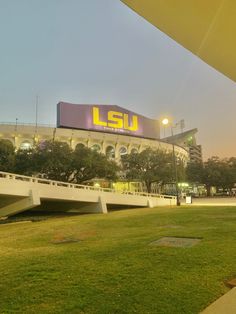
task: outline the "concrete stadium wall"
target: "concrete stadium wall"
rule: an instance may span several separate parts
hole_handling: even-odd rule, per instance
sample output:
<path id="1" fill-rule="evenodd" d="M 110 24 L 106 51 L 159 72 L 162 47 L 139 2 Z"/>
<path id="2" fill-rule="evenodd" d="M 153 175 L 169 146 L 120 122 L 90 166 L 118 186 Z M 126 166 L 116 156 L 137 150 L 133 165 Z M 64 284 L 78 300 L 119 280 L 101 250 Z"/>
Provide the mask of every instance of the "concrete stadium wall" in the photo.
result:
<path id="1" fill-rule="evenodd" d="M 87 131 L 83 130 L 76 130 L 43 126 L 38 126 L 37 128 L 33 125 L 0 124 L 0 139 L 8 139 L 15 145 L 17 149 L 25 142 L 29 142 L 30 145 L 45 140 L 52 140 L 52 139 L 68 143 L 74 150 L 77 144 L 82 144 L 90 148 L 94 145 L 99 145 L 100 151 L 105 154 L 107 147 L 112 146 L 114 149 L 115 159 L 118 163 L 120 160 L 120 150 L 123 146 L 129 154 L 134 149 L 140 152 L 149 147 L 156 149 L 160 149 L 165 151 L 172 152 L 172 144 L 167 143 L 157 140 L 153 140 L 123 135 L 100 132 Z M 189 159 L 189 155 L 188 151 L 177 145 L 175 147 L 176 156 L 186 163 Z"/>

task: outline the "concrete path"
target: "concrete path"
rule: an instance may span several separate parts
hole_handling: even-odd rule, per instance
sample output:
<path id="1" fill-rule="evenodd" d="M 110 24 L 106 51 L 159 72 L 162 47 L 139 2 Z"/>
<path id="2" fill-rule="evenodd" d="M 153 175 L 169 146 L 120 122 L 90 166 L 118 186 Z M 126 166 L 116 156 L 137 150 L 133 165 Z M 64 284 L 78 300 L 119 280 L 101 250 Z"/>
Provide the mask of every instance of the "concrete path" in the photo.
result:
<path id="1" fill-rule="evenodd" d="M 232 289 L 227 293 L 221 297 L 205 309 L 201 314 L 236 314 L 236 287 Z"/>
<path id="2" fill-rule="evenodd" d="M 211 197 L 209 198 L 192 198 L 192 204 L 190 204 L 190 206 L 194 205 L 201 206 L 236 206 L 236 197 Z M 184 200 L 181 200 L 181 205 L 185 205 L 185 204 Z M 186 205 L 188 205 L 187 203 Z M 236 310 L 235 313 L 236 314 Z"/>

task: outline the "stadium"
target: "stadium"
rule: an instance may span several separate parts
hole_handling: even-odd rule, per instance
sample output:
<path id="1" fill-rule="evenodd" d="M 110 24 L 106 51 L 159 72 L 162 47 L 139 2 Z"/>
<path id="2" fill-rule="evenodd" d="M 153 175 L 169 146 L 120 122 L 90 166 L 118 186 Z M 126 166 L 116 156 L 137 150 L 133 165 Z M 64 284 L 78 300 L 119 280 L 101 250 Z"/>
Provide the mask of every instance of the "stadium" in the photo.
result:
<path id="1" fill-rule="evenodd" d="M 84 105 L 59 102 L 57 105 L 57 126 L 20 123 L 0 123 L 0 139 L 8 140 L 18 149 L 28 149 L 36 143 L 42 142 L 46 140 L 51 140 L 67 142 L 73 150 L 78 145 L 83 145 L 104 154 L 109 158 L 114 160 L 119 163 L 121 156 L 133 152 L 140 152 L 146 148 L 159 149 L 163 150 L 167 152 L 172 152 L 174 146 L 176 158 L 181 160 L 186 164 L 192 158 L 191 154 L 193 147 L 197 148 L 195 136 L 197 129 L 195 129 L 162 139 L 160 139 L 160 124 L 158 120 L 148 118 L 118 106 L 110 105 Z M 132 188 L 126 185 L 126 189 Z M 201 154 L 197 157 L 202 158 Z"/>

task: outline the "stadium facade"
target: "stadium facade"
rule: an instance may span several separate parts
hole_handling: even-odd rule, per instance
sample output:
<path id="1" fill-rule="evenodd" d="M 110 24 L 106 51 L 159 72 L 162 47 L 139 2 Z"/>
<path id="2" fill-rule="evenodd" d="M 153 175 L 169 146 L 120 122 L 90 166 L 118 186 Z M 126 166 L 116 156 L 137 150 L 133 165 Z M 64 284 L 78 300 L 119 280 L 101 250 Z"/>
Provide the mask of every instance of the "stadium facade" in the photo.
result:
<path id="1" fill-rule="evenodd" d="M 173 144 L 176 160 L 181 160 L 186 166 L 188 162 L 201 160 L 201 153 L 196 154 L 197 145 L 195 136 L 197 129 L 187 131 L 160 140 L 160 125 L 158 120 L 150 119 L 115 105 L 79 105 L 62 102 L 59 102 L 57 106 L 57 126 L 20 123 L 16 120 L 16 123 L 0 123 L 0 139 L 8 140 L 18 149 L 28 149 L 39 143 L 49 140 L 65 142 L 73 149 L 78 145 L 83 145 L 96 151 L 104 154 L 110 159 L 112 159 L 119 163 L 122 155 L 128 154 L 134 152 L 141 152 L 147 148 L 158 149 L 168 152 L 173 152 Z M 130 182 L 126 180 L 122 173 L 119 173 L 120 182 L 110 182 L 99 179 L 95 179 L 88 183 L 106 188 L 108 187 L 117 190 L 146 191 L 145 185 L 140 182 Z M 152 188 L 152 193 L 160 193 L 159 186 L 154 184 Z"/>
<path id="2" fill-rule="evenodd" d="M 128 154 L 132 152 L 140 152 L 149 147 L 156 149 L 160 149 L 171 153 L 173 145 L 164 140 L 160 140 L 160 126 L 158 120 L 150 119 L 120 107 L 111 105 L 79 105 L 61 102 L 57 106 L 57 126 L 52 126 L 32 124 L 15 123 L 0 123 L 0 139 L 6 139 L 12 142 L 16 149 L 27 149 L 31 147 L 35 144 L 47 140 L 55 140 L 68 143 L 73 150 L 78 145 L 83 145 L 104 154 L 110 158 L 119 162 L 122 155 Z M 180 143 L 175 145 L 176 157 L 187 163 L 189 159 L 189 149 Z"/>

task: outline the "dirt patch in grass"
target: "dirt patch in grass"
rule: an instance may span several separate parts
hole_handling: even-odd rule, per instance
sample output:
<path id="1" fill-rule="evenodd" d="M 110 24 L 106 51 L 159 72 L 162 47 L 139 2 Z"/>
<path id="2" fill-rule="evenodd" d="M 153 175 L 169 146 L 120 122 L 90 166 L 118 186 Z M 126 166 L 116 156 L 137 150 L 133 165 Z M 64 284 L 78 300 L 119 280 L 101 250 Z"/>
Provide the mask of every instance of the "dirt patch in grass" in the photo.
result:
<path id="1" fill-rule="evenodd" d="M 60 244 L 73 243 L 81 241 L 78 236 L 72 235 L 67 235 L 60 233 L 58 233 L 54 235 L 51 241 L 52 244 Z"/>
<path id="2" fill-rule="evenodd" d="M 226 286 L 231 287 L 229 288 L 233 288 L 236 287 L 236 278 L 234 278 L 236 277 L 232 278 L 229 280 L 228 280 L 225 282 Z"/>
<path id="3" fill-rule="evenodd" d="M 63 238 L 61 239 L 52 240 L 51 243 L 56 244 L 61 244 L 74 243 L 82 241 L 80 239 L 70 238 Z"/>
<path id="4" fill-rule="evenodd" d="M 56 244 L 72 243 L 77 242 L 84 241 L 82 240 L 88 239 L 95 236 L 96 234 L 96 232 L 92 230 L 82 230 L 80 231 L 68 233 L 66 231 L 65 233 L 61 232 L 55 233 L 51 241 L 51 243 Z"/>

